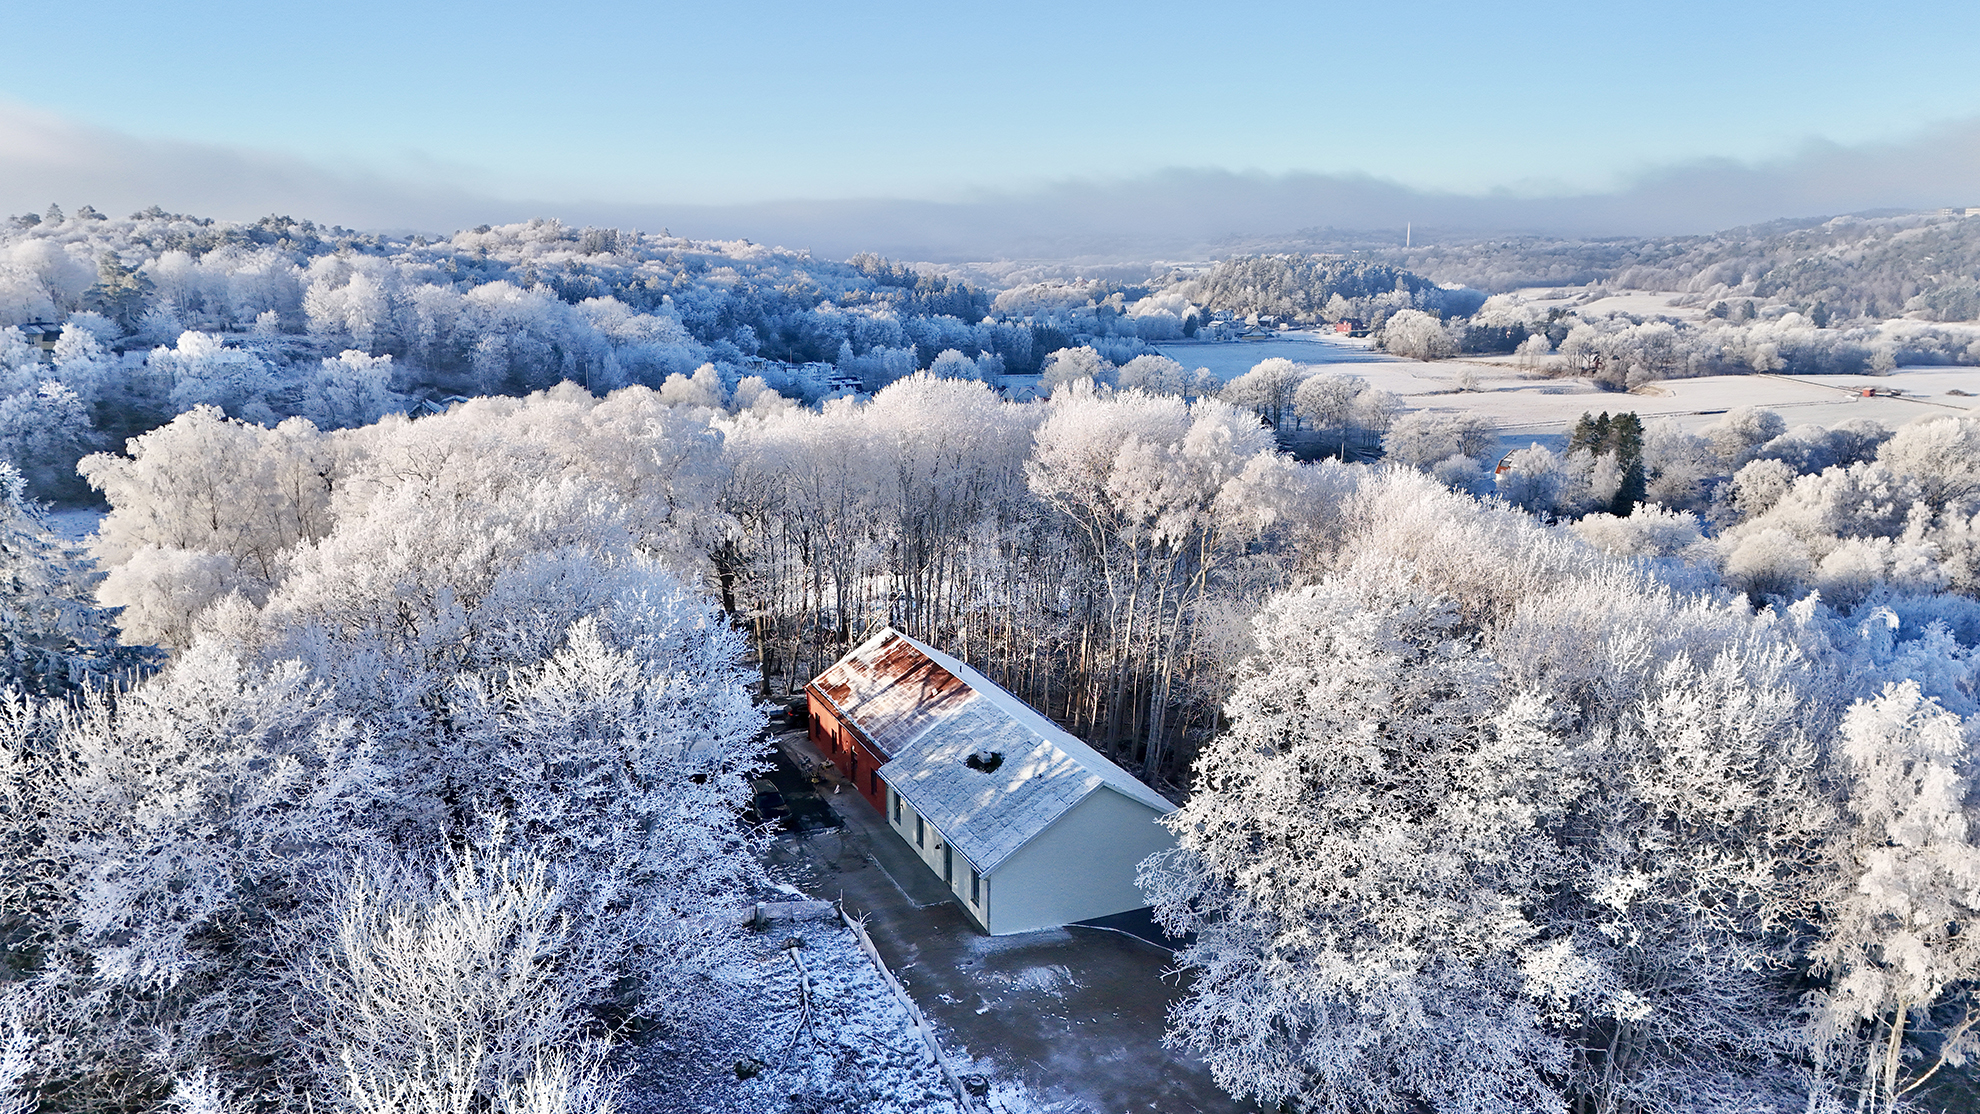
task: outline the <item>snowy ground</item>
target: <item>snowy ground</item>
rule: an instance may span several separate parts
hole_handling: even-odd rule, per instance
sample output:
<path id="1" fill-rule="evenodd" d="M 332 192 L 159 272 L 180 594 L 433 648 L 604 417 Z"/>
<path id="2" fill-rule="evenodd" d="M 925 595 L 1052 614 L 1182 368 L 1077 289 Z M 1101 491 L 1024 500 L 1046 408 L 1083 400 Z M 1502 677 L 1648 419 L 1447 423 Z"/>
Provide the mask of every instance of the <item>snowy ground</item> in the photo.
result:
<path id="1" fill-rule="evenodd" d="M 1270 341 L 1163 345 L 1163 353 L 1189 367 L 1206 367 L 1227 381 L 1272 356 L 1306 364 L 1329 365 L 1328 372 L 1360 376 L 1373 387 L 1401 396 L 1407 409 L 1477 412 L 1497 423 L 1509 447 L 1523 439 L 1547 442 L 1563 437 L 1582 412 L 1633 411 L 1645 419 L 1667 418 L 1692 431 L 1709 424 L 1730 409 L 1753 405 L 1777 411 L 1790 424 L 1834 425 L 1865 417 L 1892 429 L 1929 413 L 1980 412 L 1980 367 L 1907 366 L 1885 376 L 1814 376 L 1742 375 L 1658 381 L 1630 394 L 1603 391 L 1586 378 L 1541 378 L 1513 357 L 1468 357 L 1430 362 L 1394 358 L 1368 349 L 1368 341 L 1312 332 L 1287 332 Z M 1669 295 L 1632 293 L 1601 300 L 1638 313 L 1648 311 L 1630 300 L 1667 299 Z M 1860 397 L 1865 387 L 1902 390 L 1904 397 Z M 1460 390 L 1460 378 L 1474 379 L 1470 390 Z"/>
<path id="2" fill-rule="evenodd" d="M 1629 393 L 1604 392 L 1585 379 L 1530 379 L 1515 364 L 1452 360 L 1427 365 L 1400 361 L 1365 375 L 1372 384 L 1404 396 L 1407 408 L 1474 412 L 1492 419 L 1506 438 L 1562 436 L 1584 411 L 1633 411 L 1645 420 L 1670 419 L 1689 431 L 1704 427 L 1735 407 L 1756 406 L 1777 412 L 1791 425 L 1810 424 L 1832 427 L 1854 419 L 1871 419 L 1891 429 L 1931 413 L 1979 413 L 1980 368 L 1907 367 L 1887 376 L 1794 377 L 1774 375 L 1723 376 L 1659 381 Z M 1467 369 L 1479 376 L 1474 391 L 1455 391 L 1456 376 Z M 1864 387 L 1903 390 L 1904 397 L 1860 397 Z M 1950 390 L 1966 390 L 1970 396 L 1952 395 Z"/>
<path id="3" fill-rule="evenodd" d="M 757 936 L 749 956 L 722 974 L 736 1007 L 712 1032 L 662 1034 L 627 1050 L 621 1067 L 628 1071 L 622 1108 L 628 1114 L 843 1112 L 849 1114 L 962 1114 L 952 1091 L 909 1026 L 908 1017 L 859 946 L 851 930 L 836 920 L 780 924 Z M 799 979 L 809 979 L 810 1022 L 808 1026 Z"/>
<path id="4" fill-rule="evenodd" d="M 47 515 L 48 525 L 57 536 L 70 541 L 82 541 L 96 530 L 105 512 L 95 508 L 84 507 L 80 508 L 60 508 L 49 511 Z"/>

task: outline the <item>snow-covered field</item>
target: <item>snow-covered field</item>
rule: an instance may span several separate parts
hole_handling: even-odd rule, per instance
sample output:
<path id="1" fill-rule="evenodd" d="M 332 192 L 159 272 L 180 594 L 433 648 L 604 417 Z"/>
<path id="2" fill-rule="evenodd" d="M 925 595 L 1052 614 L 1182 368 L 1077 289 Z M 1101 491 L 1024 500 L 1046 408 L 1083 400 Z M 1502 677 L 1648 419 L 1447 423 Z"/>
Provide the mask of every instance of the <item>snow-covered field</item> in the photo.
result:
<path id="1" fill-rule="evenodd" d="M 1270 341 L 1163 345 L 1163 353 L 1191 368 L 1205 367 L 1228 382 L 1267 358 L 1280 357 L 1311 365 L 1349 364 L 1328 371 L 1359 376 L 1371 386 L 1400 396 L 1408 409 L 1476 412 L 1495 421 L 1509 443 L 1528 437 L 1547 440 L 1563 436 L 1584 411 L 1633 411 L 1645 419 L 1668 418 L 1693 431 L 1733 408 L 1756 406 L 1778 411 L 1790 425 L 1815 424 L 1830 427 L 1855 419 L 1870 419 L 1893 429 L 1927 413 L 1980 412 L 1980 367 L 1907 366 L 1885 376 L 1825 376 L 1735 375 L 1658 381 L 1630 394 L 1602 391 L 1586 378 L 1539 378 L 1512 357 L 1473 357 L 1427 362 L 1391 357 L 1368 348 L 1368 341 L 1314 332 L 1287 332 Z M 1599 307 L 1650 313 L 1649 301 L 1667 300 L 1669 295 L 1632 292 L 1601 300 Z M 1863 388 L 1903 391 L 1903 397 L 1860 397 Z M 1460 390 L 1460 378 L 1476 377 L 1469 390 Z"/>
<path id="2" fill-rule="evenodd" d="M 1492 419 L 1507 437 L 1560 435 L 1585 411 L 1633 411 L 1646 420 L 1664 417 L 1693 432 L 1732 409 L 1750 405 L 1776 411 L 1791 425 L 1811 424 L 1832 427 L 1854 419 L 1870 419 L 1892 429 L 1931 413 L 1980 412 L 1980 398 L 1947 394 L 1956 388 L 1980 396 L 1980 369 L 1904 368 L 1888 376 L 1791 377 L 1774 375 L 1720 376 L 1660 381 L 1630 393 L 1603 392 L 1586 379 L 1524 379 L 1516 367 L 1467 361 L 1445 361 L 1430 365 L 1398 362 L 1367 376 L 1371 384 L 1404 396 L 1408 408 L 1474 412 Z M 1479 375 L 1474 391 L 1455 392 L 1455 376 L 1467 368 Z M 1904 397 L 1860 397 L 1864 387 L 1903 390 Z"/>
<path id="3" fill-rule="evenodd" d="M 780 924 L 761 934 L 750 957 L 722 974 L 741 1006 L 715 1033 L 665 1033 L 630 1051 L 623 1066 L 628 1072 L 622 1109 L 628 1114 L 847 1112 L 869 1114 L 962 1114 L 952 1091 L 910 1027 L 908 1017 L 844 923 L 835 920 Z M 809 980 L 809 1024 L 799 980 Z"/>

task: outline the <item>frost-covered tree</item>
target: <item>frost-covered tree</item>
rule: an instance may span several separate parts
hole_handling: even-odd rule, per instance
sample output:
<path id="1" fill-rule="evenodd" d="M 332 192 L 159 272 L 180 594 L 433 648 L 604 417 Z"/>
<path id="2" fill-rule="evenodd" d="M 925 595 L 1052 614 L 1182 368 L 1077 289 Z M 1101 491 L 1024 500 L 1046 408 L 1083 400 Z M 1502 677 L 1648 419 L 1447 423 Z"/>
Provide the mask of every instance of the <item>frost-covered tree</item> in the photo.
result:
<path id="1" fill-rule="evenodd" d="M 1220 1084 L 1240 1097 L 1316 1110 L 1427 1109 L 1487 1112 L 1559 1108 L 1568 1050 L 1549 1036 L 1529 984 L 1573 978 L 1542 944 L 1528 914 L 1562 878 L 1562 859 L 1544 838 L 1544 827 L 1565 807 L 1567 782 L 1544 700 L 1511 695 L 1448 601 L 1418 591 L 1396 572 L 1378 570 L 1280 597 L 1258 619 L 1258 646 L 1230 701 L 1233 728 L 1203 753 L 1199 791 L 1169 822 L 1179 846 L 1143 866 L 1143 880 L 1165 929 L 1197 934 L 1178 957 L 1196 976 L 1172 1018 L 1171 1039 L 1205 1057 Z"/>
<path id="2" fill-rule="evenodd" d="M 121 646 L 114 612 L 99 607 L 92 595 L 101 576 L 77 547 L 61 543 L 49 532 L 38 505 L 27 498 L 25 480 L 8 465 L 0 462 L 0 691 L 17 687 L 40 693 L 71 692 L 89 683 L 110 684 L 122 673 L 138 670 L 149 658 L 143 649 Z"/>
<path id="3" fill-rule="evenodd" d="M 1062 391 L 1054 400 L 1052 412 L 1038 428 L 1035 449 L 1024 469 L 1032 492 L 1070 522 L 1103 596 L 1108 624 L 1121 632 L 1108 688 L 1128 693 L 1129 655 L 1146 645 L 1157 668 L 1145 712 L 1116 697 L 1105 713 L 1104 736 L 1144 736 L 1143 764 L 1159 768 L 1166 739 L 1163 723 L 1179 658 L 1186 653 L 1187 614 L 1202 598 L 1212 575 L 1242 535 L 1236 526 L 1243 512 L 1223 495 L 1260 456 L 1271 453 L 1269 433 L 1232 404 L 1209 398 L 1186 405 L 1181 399 L 1129 391 L 1107 398 Z"/>
<path id="4" fill-rule="evenodd" d="M 8 995 L 44 1004 L 43 1046 L 35 1074 L 43 1091 L 66 1093 L 76 1109 L 101 1108 L 159 1096 L 162 1078 L 216 1058 L 248 1068 L 294 1042 L 293 968 L 279 960 L 278 929 L 306 910 L 306 886 L 339 856 L 369 843 L 389 821 L 371 739 L 327 708 L 326 694 L 292 663 L 263 669 L 220 647 L 184 654 L 163 674 L 122 694 L 97 693 L 53 729 L 53 759 L 31 797 L 41 821 L 40 861 L 54 882 L 55 902 L 42 926 L 39 964 Z M 19 733 L 25 721 L 10 716 L 9 753 L 35 742 Z"/>
<path id="5" fill-rule="evenodd" d="M 563 916 L 557 884 L 541 855 L 503 846 L 498 828 L 495 838 L 433 865 L 380 860 L 361 861 L 331 897 L 331 929 L 303 973 L 313 1027 L 306 1040 L 321 1072 L 349 1108 L 361 1114 L 486 1109 L 504 1114 L 601 1114 L 612 1105 L 612 1089 L 601 1071 L 604 1047 L 581 1031 L 585 982 L 571 977 L 573 925 Z"/>
<path id="6" fill-rule="evenodd" d="M 1496 428 L 1482 416 L 1464 412 L 1452 413 L 1418 410 L 1399 418 L 1382 438 L 1385 457 L 1400 463 L 1418 467 L 1426 467 L 1449 457 L 1461 455 L 1482 460 L 1491 455 L 1497 440 Z"/>
<path id="7" fill-rule="evenodd" d="M 1435 315 L 1414 309 L 1403 309 L 1391 316 L 1383 325 L 1378 342 L 1384 350 L 1406 358 L 1430 360 L 1453 355 L 1456 349 L 1445 328 L 1445 323 Z"/>
<path id="8" fill-rule="evenodd" d="M 1301 381 L 1313 373 L 1311 368 L 1283 358 L 1272 358 L 1263 361 L 1225 385 L 1221 397 L 1227 402 L 1255 413 L 1265 422 L 1279 429 L 1289 414 L 1295 414 L 1295 395 Z"/>
<path id="9" fill-rule="evenodd" d="M 1852 708 L 1842 724 L 1841 749 L 1850 779 L 1848 811 L 1854 827 L 1835 844 L 1838 870 L 1814 958 L 1827 983 L 1812 999 L 1811 1035 L 1834 1090 L 1859 1098 L 1858 1109 L 1896 1110 L 1946 1066 L 1963 1064 L 1980 1049 L 1980 933 L 1980 896 L 1980 841 L 1975 840 L 1966 802 L 1975 732 L 1907 680 Z M 1917 1031 L 1932 1036 L 1923 1054 L 1905 1039 Z"/>
<path id="10" fill-rule="evenodd" d="M 1124 389 L 1139 389 L 1152 394 L 1186 395 L 1200 393 L 1196 376 L 1174 360 L 1158 355 L 1138 356 L 1121 366 L 1118 372 L 1118 385 Z"/>
<path id="11" fill-rule="evenodd" d="M 76 463 L 100 444 L 84 399 L 62 381 L 49 380 L 0 400 L 0 460 L 10 465 L 26 480 L 33 495 L 47 500 L 75 499 L 83 489 L 75 473 Z"/>
<path id="12" fill-rule="evenodd" d="M 1300 381 L 1294 391 L 1294 408 L 1300 418 L 1317 429 L 1346 429 L 1354 422 L 1356 401 L 1368 388 L 1366 381 L 1358 376 L 1334 374 L 1317 374 Z"/>
<path id="13" fill-rule="evenodd" d="M 130 440 L 127 455 L 95 454 L 81 464 L 82 475 L 113 504 L 99 528 L 93 552 L 110 568 L 103 594 L 105 602 L 128 608 L 128 621 L 148 639 L 181 646 L 192 616 L 226 592 L 240 590 L 258 601 L 282 578 L 290 552 L 299 544 L 322 536 L 330 528 L 330 490 L 337 471 L 329 443 L 311 423 L 294 418 L 270 430 L 228 418 L 214 407 L 200 405 L 164 427 Z M 152 583 L 150 572 L 167 573 L 177 581 L 171 588 Z M 148 548 L 161 555 L 134 569 L 131 561 Z M 201 581 L 211 586 L 195 596 L 184 593 Z"/>
<path id="14" fill-rule="evenodd" d="M 537 957 L 556 976 L 562 1033 L 593 1009 L 692 1024 L 721 991 L 711 969 L 728 951 L 758 878 L 749 831 L 736 823 L 757 765 L 761 719 L 743 683 L 740 640 L 707 602 L 622 544 L 615 550 L 559 547 L 555 534 L 509 534 L 518 552 L 504 575 L 476 583 L 461 563 L 426 562 L 419 594 L 394 597 L 397 607 L 438 600 L 402 626 L 363 606 L 376 600 L 377 543 L 336 551 L 362 561 L 317 563 L 291 575 L 262 609 L 236 594 L 208 612 L 166 674 L 122 694 L 98 694 L 66 721 L 16 705 L 2 715 L 8 776 L 41 762 L 26 803 L 39 825 L 45 960 L 14 993 L 51 1004 L 36 1083 L 108 1105 L 156 1095 L 168 1077 L 207 1064 L 245 1092 L 271 1098 L 276 1077 L 300 1078 L 304 1045 L 343 1031 L 322 1015 L 349 1002 L 308 1005 L 309 971 L 393 948 L 375 940 L 336 951 L 339 931 L 388 931 L 394 911 L 368 921 L 330 916 L 349 876 L 379 882 L 378 863 L 431 863 L 499 825 L 520 853 L 550 861 L 554 953 Z M 390 1083 L 420 1076 L 422 1048 L 473 1047 L 491 1036 L 466 1025 L 427 1042 L 383 1051 L 356 1036 L 313 1061 L 359 1105 L 392 1101 Z M 425 985 L 446 1009 L 472 1005 L 478 985 L 428 970 Z M 363 1046 L 406 1069 L 342 1074 L 341 1050 Z M 539 1057 L 521 1075 L 507 1069 L 482 1092 L 497 1099 L 557 1064 Z M 554 607 L 577 616 L 558 631 L 540 629 Z M 470 622 L 449 627 L 451 598 L 467 601 Z M 402 1007 L 416 986 L 375 984 Z M 353 615 L 302 605 L 342 596 Z M 367 514 L 390 515 L 395 506 L 380 499 Z"/>
<path id="15" fill-rule="evenodd" d="M 399 400 L 391 389 L 393 369 L 390 355 L 373 357 L 356 350 L 346 350 L 335 357 L 322 360 L 314 383 L 310 385 L 302 410 L 304 415 L 320 429 L 335 429 L 365 426 L 400 408 Z"/>
<path id="16" fill-rule="evenodd" d="M 1041 392 L 1051 394 L 1061 385 L 1088 379 L 1098 385 L 1113 386 L 1117 380 L 1116 368 L 1111 361 L 1089 345 L 1076 348 L 1059 349 L 1049 355 L 1040 373 L 1039 384 Z"/>
<path id="17" fill-rule="evenodd" d="M 1918 496 L 1933 512 L 1980 497 L 1980 418 L 1933 415 L 1905 425 L 1876 451 L 1878 462 L 1917 485 Z"/>

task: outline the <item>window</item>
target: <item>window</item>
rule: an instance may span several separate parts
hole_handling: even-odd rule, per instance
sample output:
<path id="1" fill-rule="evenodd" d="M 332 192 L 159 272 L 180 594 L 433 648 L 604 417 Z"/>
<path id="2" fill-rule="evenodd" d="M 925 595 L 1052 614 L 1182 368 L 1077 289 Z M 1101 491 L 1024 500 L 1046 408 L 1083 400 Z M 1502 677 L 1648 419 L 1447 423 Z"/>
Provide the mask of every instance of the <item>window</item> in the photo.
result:
<path id="1" fill-rule="evenodd" d="M 943 875 L 945 884 L 953 885 L 954 878 L 953 865 L 953 853 L 951 847 L 945 843 L 942 848 L 943 854 Z"/>
<path id="2" fill-rule="evenodd" d="M 969 898 L 971 903 L 980 906 L 981 879 L 976 869 L 972 866 L 970 870 L 970 891 Z"/>
<path id="3" fill-rule="evenodd" d="M 894 823 L 899 824 L 903 822 L 903 811 L 902 800 L 897 791 L 890 791 L 892 798 L 892 815 Z"/>
<path id="4" fill-rule="evenodd" d="M 915 827 L 916 833 L 916 843 L 917 847 L 925 847 L 925 826 L 923 817 L 917 814 Z"/>
<path id="5" fill-rule="evenodd" d="M 850 776 L 848 780 L 857 788 L 859 776 L 859 755 L 855 752 L 850 755 Z"/>
<path id="6" fill-rule="evenodd" d="M 869 774 L 870 795 L 877 795 L 881 793 L 881 782 L 878 776 L 877 769 Z"/>

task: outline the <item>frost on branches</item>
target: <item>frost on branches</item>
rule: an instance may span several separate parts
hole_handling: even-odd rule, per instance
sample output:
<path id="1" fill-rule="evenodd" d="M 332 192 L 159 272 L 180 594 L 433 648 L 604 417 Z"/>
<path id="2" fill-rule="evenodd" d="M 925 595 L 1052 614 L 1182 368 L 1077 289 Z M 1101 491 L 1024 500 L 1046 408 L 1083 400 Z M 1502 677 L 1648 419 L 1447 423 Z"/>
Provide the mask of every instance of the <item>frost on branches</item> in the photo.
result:
<path id="1" fill-rule="evenodd" d="M 1375 584 L 1328 583 L 1283 597 L 1259 619 L 1260 650 L 1229 704 L 1235 727 L 1203 754 L 1199 792 L 1172 819 L 1181 847 L 1143 868 L 1160 918 L 1170 931 L 1199 933 L 1179 957 L 1198 977 L 1175 1017 L 1173 1037 L 1206 1057 L 1221 1084 L 1241 1096 L 1323 1110 L 1386 1109 L 1405 1095 L 1440 1109 L 1527 1111 L 1547 1105 L 1569 1060 L 1525 992 L 1525 967 L 1544 954 L 1528 912 L 1563 872 L 1541 829 L 1562 808 L 1558 747 L 1544 729 L 1549 712 L 1542 701 L 1523 697 L 1494 709 L 1495 666 L 1464 633 L 1449 602 L 1415 592 L 1399 578 L 1383 576 Z"/>
<path id="2" fill-rule="evenodd" d="M 1233 1094 L 1315 1110 L 1584 1111 L 1806 1110 L 1820 1086 L 1810 1067 L 1796 982 L 1834 873 L 1840 770 L 1825 746 L 1844 702 L 1827 668 L 1841 652 L 1809 608 L 1785 617 L 1683 595 L 1554 542 L 1528 524 L 1417 494 L 1414 503 L 1349 502 L 1342 523 L 1359 544 L 1313 586 L 1282 593 L 1266 605 L 1228 707 L 1233 726 L 1198 759 L 1195 794 L 1173 818 L 1179 849 L 1144 864 L 1143 881 L 1165 926 L 1197 935 L 1178 957 L 1196 978 L 1172 1020 L 1171 1039 L 1203 1056 Z"/>
<path id="3" fill-rule="evenodd" d="M 120 646 L 113 612 L 98 606 L 92 595 L 100 578 L 92 563 L 50 535 L 37 505 L 27 497 L 25 480 L 10 466 L 0 461 L 0 692 L 14 686 L 49 694 L 73 691 L 91 682 L 106 683 L 149 662 L 152 656 L 140 648 Z"/>
<path id="4" fill-rule="evenodd" d="M 609 1090 L 598 1053 L 569 1034 L 622 1035 L 634 1022 L 692 1028 L 729 996 L 714 974 L 736 948 L 760 879 L 752 832 L 737 822 L 760 759 L 761 718 L 745 687 L 740 636 L 662 562 L 697 505 L 668 506 L 669 487 L 648 478 L 625 500 L 606 494 L 617 477 L 669 469 L 685 485 L 694 444 L 625 461 L 625 472 L 560 473 L 544 442 L 478 440 L 472 421 L 366 451 L 406 466 L 344 473 L 333 500 L 326 474 L 295 470 L 310 451 L 333 463 L 337 449 L 303 422 L 261 431 L 198 412 L 98 473 L 120 502 L 101 544 L 132 554 L 122 567 L 138 604 L 185 646 L 164 671 L 125 692 L 94 692 L 70 709 L 15 696 L 0 715 L 6 847 L 30 868 L 5 880 L 7 924 L 38 926 L 29 974 L 4 995 L 40 1034 L 25 1085 L 69 1110 L 124 1110 L 207 1094 L 217 1103 L 564 1112 L 603 1110 Z M 205 553 L 224 561 L 212 602 L 162 623 L 171 594 L 131 570 L 143 553 Z M 150 455 L 175 437 L 237 449 L 196 453 L 182 470 Z M 200 497 L 254 494 L 210 516 L 187 488 L 189 468 L 216 480 Z M 539 412 L 581 424 L 592 408 Z"/>

